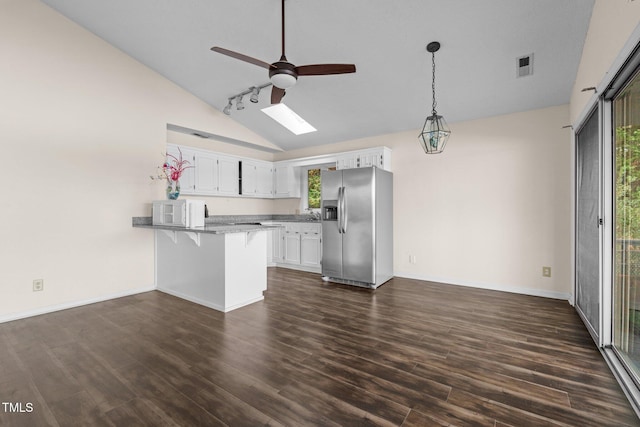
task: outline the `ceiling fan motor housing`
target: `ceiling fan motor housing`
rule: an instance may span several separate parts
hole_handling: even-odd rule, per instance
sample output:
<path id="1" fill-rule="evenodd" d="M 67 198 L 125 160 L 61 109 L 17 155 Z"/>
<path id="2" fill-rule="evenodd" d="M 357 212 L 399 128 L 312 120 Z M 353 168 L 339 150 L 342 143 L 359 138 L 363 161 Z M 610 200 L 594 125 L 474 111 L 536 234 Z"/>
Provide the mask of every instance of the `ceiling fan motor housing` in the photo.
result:
<path id="1" fill-rule="evenodd" d="M 295 84 L 297 80 L 298 74 L 294 65 L 286 61 L 281 60 L 272 64 L 273 67 L 269 69 L 269 74 L 270 80 L 273 84 L 275 86 L 282 89 L 287 89 L 291 87 Z"/>

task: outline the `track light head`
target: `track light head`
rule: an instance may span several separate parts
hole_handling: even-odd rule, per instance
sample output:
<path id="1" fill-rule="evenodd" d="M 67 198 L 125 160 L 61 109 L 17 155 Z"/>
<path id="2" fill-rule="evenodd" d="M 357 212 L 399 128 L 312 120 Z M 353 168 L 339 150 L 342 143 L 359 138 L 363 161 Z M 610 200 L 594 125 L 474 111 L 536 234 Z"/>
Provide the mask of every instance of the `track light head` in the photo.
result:
<path id="1" fill-rule="evenodd" d="M 238 110 L 242 110 L 245 108 L 242 100 L 243 98 L 243 96 L 241 95 L 237 98 L 236 99 L 236 109 Z"/>
<path id="2" fill-rule="evenodd" d="M 250 101 L 253 103 L 257 103 L 259 102 L 259 98 L 260 88 L 254 86 L 254 87 L 251 88 L 252 92 L 250 97 Z"/>
<path id="3" fill-rule="evenodd" d="M 226 115 L 230 115 L 231 110 L 232 106 L 232 102 L 229 98 L 227 106 L 223 109 L 223 113 Z"/>

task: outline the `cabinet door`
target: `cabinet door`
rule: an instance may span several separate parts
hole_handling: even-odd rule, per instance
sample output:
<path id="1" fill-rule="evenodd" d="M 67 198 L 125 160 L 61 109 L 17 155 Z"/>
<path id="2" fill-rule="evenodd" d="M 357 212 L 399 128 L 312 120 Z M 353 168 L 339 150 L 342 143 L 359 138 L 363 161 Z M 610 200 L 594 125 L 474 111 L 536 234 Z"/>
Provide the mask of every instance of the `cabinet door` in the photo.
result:
<path id="1" fill-rule="evenodd" d="M 274 193 L 275 197 L 287 197 L 289 193 L 288 184 L 288 175 L 287 166 L 282 165 L 275 167 L 274 172 L 274 183 L 275 189 Z"/>
<path id="2" fill-rule="evenodd" d="M 339 170 L 346 169 L 350 169 L 359 167 L 358 155 L 353 154 L 338 157 L 336 167 Z"/>
<path id="3" fill-rule="evenodd" d="M 284 262 L 291 264 L 300 264 L 300 232 L 293 230 L 286 230 L 284 238 Z"/>
<path id="4" fill-rule="evenodd" d="M 316 267 L 320 267 L 321 263 L 321 239 L 319 233 L 303 233 L 301 236 L 301 244 L 300 257 L 301 265 Z"/>
<path id="5" fill-rule="evenodd" d="M 207 153 L 198 152 L 195 156 L 195 194 L 212 195 L 217 194 L 218 189 L 217 158 L 215 155 Z"/>
<path id="6" fill-rule="evenodd" d="M 242 195 L 245 196 L 256 197 L 271 198 L 273 193 L 273 172 L 272 163 L 266 162 L 243 160 L 242 163 Z"/>
<path id="7" fill-rule="evenodd" d="M 256 188 L 258 184 L 258 179 L 256 166 L 252 162 L 246 161 L 242 161 L 242 196 L 256 196 Z"/>
<path id="8" fill-rule="evenodd" d="M 271 165 L 267 163 L 265 164 L 260 163 L 255 166 L 255 174 L 256 178 L 255 191 L 255 195 L 258 197 L 266 197 L 271 198 L 273 195 L 273 169 Z"/>
<path id="9" fill-rule="evenodd" d="M 370 167 L 372 166 L 381 167 L 380 155 L 378 153 L 374 153 L 368 152 L 369 153 L 364 153 L 360 155 L 360 167 Z"/>
<path id="10" fill-rule="evenodd" d="M 218 156 L 218 195 L 232 195 L 237 196 L 239 193 L 239 159 L 222 156 Z"/>
<path id="11" fill-rule="evenodd" d="M 277 164 L 274 172 L 275 188 L 274 196 L 283 198 L 292 197 L 290 198 L 300 197 L 300 168 L 293 167 L 292 165 L 282 164 Z"/>
<path id="12" fill-rule="evenodd" d="M 283 229 L 281 228 L 272 230 L 272 247 L 271 245 L 272 253 L 272 258 L 273 262 L 283 262 L 284 258 L 283 256 L 284 250 L 283 251 L 284 245 L 284 236 Z M 274 225 L 279 225 L 278 223 Z"/>

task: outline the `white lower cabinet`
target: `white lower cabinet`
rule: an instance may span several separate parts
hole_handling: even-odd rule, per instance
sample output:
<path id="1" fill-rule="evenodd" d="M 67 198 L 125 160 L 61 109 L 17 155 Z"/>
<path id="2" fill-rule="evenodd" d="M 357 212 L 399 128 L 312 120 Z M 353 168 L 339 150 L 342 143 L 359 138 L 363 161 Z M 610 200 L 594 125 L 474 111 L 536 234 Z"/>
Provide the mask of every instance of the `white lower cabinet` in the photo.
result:
<path id="1" fill-rule="evenodd" d="M 281 225 L 282 228 L 272 230 L 270 234 L 269 250 L 268 259 L 269 265 L 276 265 L 282 267 L 320 273 L 321 271 L 322 248 L 321 241 L 321 223 L 295 222 L 274 222 L 270 224 Z"/>
<path id="2" fill-rule="evenodd" d="M 303 227 L 302 233 L 300 236 L 300 264 L 305 266 L 317 268 L 321 268 L 321 261 L 322 249 L 320 227 L 315 228 Z"/>
<path id="3" fill-rule="evenodd" d="M 272 240 L 271 243 L 271 263 L 279 263 L 283 262 L 284 258 L 284 243 L 283 236 L 284 230 L 280 228 L 281 229 L 274 229 L 271 233 Z"/>
<path id="4" fill-rule="evenodd" d="M 289 264 L 300 264 L 301 255 L 300 244 L 300 240 L 301 242 L 299 231 L 291 230 L 286 230 L 284 236 L 284 258 L 283 262 Z"/>

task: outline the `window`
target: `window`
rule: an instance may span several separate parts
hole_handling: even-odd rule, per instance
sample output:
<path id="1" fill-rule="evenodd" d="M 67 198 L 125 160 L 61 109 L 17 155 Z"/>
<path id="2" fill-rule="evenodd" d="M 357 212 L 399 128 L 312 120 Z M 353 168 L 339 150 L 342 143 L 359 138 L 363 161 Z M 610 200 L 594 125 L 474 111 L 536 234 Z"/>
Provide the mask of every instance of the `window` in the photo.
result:
<path id="1" fill-rule="evenodd" d="M 637 381 L 640 379 L 640 75 L 636 74 L 629 83 L 613 100 L 615 163 L 615 238 L 614 265 L 615 269 L 613 295 L 614 308 L 613 331 L 613 344 L 621 355 Z"/>
<path id="2" fill-rule="evenodd" d="M 321 206 L 321 172 L 324 170 L 336 170 L 335 164 L 331 163 L 331 164 L 313 165 L 303 169 L 304 177 L 303 186 L 302 211 L 314 210 L 319 210 Z"/>
<path id="3" fill-rule="evenodd" d="M 307 182 L 308 186 L 307 197 L 307 205 L 309 209 L 320 209 L 321 193 L 321 169 L 318 168 L 314 169 L 307 169 Z"/>

